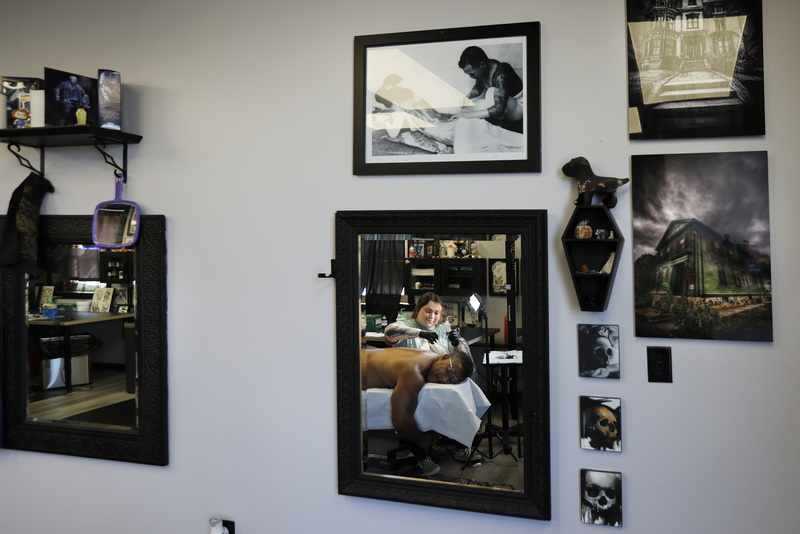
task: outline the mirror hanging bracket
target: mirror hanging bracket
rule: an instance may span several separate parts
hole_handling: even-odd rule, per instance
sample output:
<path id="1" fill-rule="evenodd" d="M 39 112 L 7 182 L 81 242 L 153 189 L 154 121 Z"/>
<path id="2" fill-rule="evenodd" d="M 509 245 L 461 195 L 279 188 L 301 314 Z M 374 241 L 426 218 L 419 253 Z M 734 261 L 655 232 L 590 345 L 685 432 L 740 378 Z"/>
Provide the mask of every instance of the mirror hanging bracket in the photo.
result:
<path id="1" fill-rule="evenodd" d="M 39 169 L 35 168 L 27 158 L 21 155 L 21 148 L 19 144 L 15 143 L 8 143 L 7 148 L 18 160 L 21 166 L 25 167 L 40 175 L 44 176 L 45 160 L 45 151 L 44 147 L 40 147 L 40 164 Z"/>
<path id="2" fill-rule="evenodd" d="M 111 155 L 106 152 L 106 144 L 101 138 L 95 138 L 94 146 L 103 156 L 106 163 L 118 170 L 122 176 L 123 183 L 127 183 L 127 169 L 128 143 L 122 143 L 123 149 L 123 162 L 121 167 Z M 119 174 L 115 172 L 115 176 L 119 177 Z"/>
<path id="3" fill-rule="evenodd" d="M 335 259 L 331 259 L 331 267 L 330 272 L 329 274 L 323 273 L 318 273 L 318 278 L 335 278 Z"/>

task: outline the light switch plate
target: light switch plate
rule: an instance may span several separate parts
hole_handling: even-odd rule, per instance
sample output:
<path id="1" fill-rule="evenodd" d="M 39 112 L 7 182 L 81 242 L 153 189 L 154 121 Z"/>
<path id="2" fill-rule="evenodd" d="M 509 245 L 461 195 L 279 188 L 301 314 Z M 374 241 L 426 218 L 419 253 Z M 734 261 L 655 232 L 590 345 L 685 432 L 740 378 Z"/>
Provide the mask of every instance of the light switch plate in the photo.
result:
<path id="1" fill-rule="evenodd" d="M 647 347 L 648 377 L 648 382 L 672 382 L 672 374 L 671 347 Z"/>

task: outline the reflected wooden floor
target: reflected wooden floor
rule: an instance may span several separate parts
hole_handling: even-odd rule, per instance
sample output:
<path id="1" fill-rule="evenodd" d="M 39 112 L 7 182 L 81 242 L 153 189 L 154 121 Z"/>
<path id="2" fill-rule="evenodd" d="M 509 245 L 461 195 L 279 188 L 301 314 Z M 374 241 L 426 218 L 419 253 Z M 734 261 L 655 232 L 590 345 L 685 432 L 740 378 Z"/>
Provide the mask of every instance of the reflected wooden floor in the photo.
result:
<path id="1" fill-rule="evenodd" d="M 521 438 L 513 435 L 508 436 L 508 447 L 504 452 L 502 442 L 496 435 L 492 438 L 491 451 L 493 457 L 490 457 L 489 437 L 484 437 L 477 446 L 477 450 L 483 455 L 483 460 L 479 466 L 465 465 L 465 461 L 455 458 L 454 454 L 461 446 L 453 442 L 442 441 L 434 447 L 435 461 L 440 465 L 440 471 L 434 475 L 422 476 L 420 468 L 416 466 L 413 457 L 408 451 L 397 451 L 397 461 L 392 463 L 389 459 L 390 452 L 400 446 L 399 437 L 393 430 L 373 430 L 366 432 L 365 442 L 366 454 L 366 473 L 398 476 L 416 478 L 514 491 L 522 491 L 524 487 L 524 458 L 520 456 Z M 493 418 L 493 424 L 500 425 L 499 418 Z M 485 424 L 480 433 L 485 432 Z"/>
<path id="2" fill-rule="evenodd" d="M 131 430 L 130 426 L 120 425 L 115 421 L 111 420 L 99 422 L 65 421 L 65 419 L 137 398 L 135 394 L 127 393 L 125 386 L 125 373 L 105 370 L 92 370 L 92 384 L 76 386 L 69 393 L 63 388 L 44 392 L 40 390 L 32 392 L 28 408 L 28 416 L 30 420 L 60 423 L 81 426 L 99 427 L 108 429 Z"/>

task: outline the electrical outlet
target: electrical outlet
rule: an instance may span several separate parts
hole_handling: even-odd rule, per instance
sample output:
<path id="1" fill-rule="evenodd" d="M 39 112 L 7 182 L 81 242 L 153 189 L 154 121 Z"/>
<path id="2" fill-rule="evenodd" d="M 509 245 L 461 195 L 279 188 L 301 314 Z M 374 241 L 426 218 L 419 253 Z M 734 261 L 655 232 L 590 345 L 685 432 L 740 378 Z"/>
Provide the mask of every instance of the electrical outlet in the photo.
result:
<path id="1" fill-rule="evenodd" d="M 672 382 L 672 374 L 671 347 L 647 347 L 648 377 L 648 382 Z"/>

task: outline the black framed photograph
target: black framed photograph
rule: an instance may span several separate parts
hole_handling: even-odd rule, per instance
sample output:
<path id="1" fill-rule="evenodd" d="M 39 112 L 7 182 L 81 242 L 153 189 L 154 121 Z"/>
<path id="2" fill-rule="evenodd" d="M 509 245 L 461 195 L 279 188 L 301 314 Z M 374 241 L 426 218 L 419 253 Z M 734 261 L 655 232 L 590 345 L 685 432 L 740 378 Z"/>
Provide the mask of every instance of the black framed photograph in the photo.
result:
<path id="1" fill-rule="evenodd" d="M 355 37 L 353 173 L 360 175 L 541 172 L 540 24 L 536 21 L 501 25 L 431 30 Z"/>
<path id="2" fill-rule="evenodd" d="M 637 140 L 765 135 L 765 108 L 762 9 L 762 0 L 736 0 L 724 2 L 706 0 L 676 1 L 627 0 L 629 100 L 629 139 Z"/>

